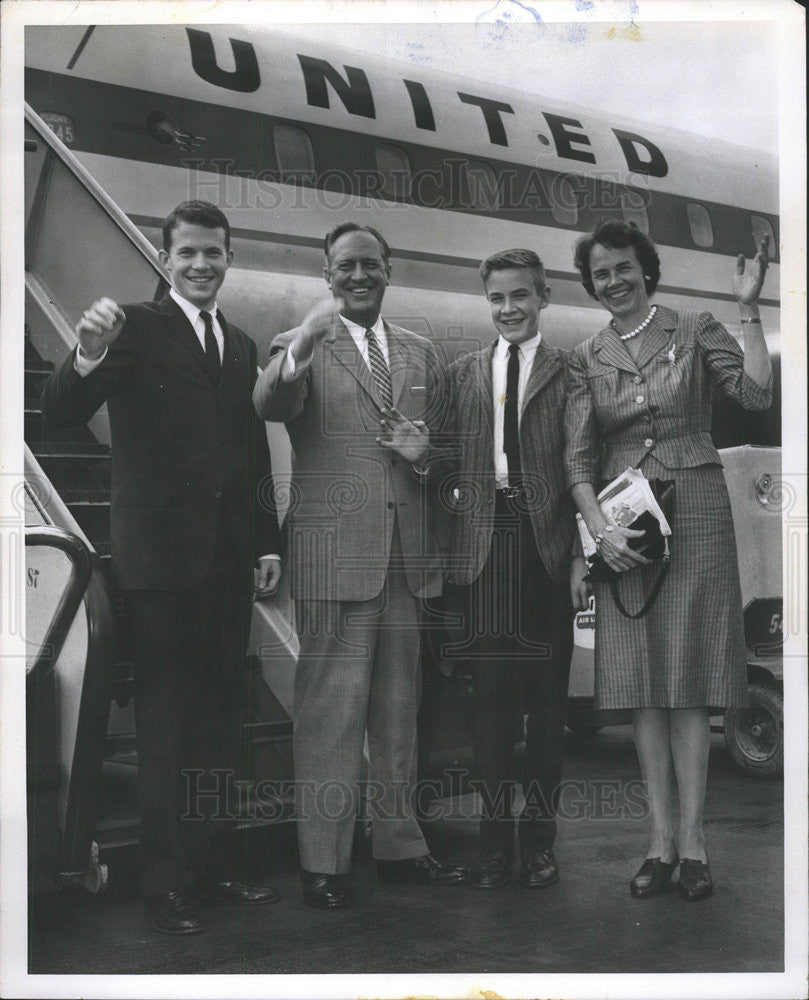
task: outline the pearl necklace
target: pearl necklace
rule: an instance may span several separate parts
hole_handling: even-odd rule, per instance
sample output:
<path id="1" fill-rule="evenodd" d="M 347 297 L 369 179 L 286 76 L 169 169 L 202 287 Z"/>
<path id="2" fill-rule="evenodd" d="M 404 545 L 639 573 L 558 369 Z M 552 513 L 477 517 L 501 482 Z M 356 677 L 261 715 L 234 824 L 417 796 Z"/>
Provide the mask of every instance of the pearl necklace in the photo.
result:
<path id="1" fill-rule="evenodd" d="M 628 333 L 624 334 L 619 333 L 616 328 L 614 319 L 610 320 L 610 324 L 618 335 L 621 341 L 626 341 L 634 338 L 640 334 L 651 322 L 656 312 L 657 305 L 653 305 L 649 313 L 642 323 L 634 329 Z"/>

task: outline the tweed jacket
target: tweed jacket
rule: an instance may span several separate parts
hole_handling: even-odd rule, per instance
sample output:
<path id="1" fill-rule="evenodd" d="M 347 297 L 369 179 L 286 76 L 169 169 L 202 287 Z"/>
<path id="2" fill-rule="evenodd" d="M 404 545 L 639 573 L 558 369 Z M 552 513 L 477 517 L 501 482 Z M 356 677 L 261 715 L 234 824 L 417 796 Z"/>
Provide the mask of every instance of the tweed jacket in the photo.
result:
<path id="1" fill-rule="evenodd" d="M 493 532 L 496 484 L 494 461 L 492 358 L 496 342 L 481 351 L 464 356 L 451 365 L 448 372 L 449 398 L 448 440 L 456 457 L 442 466 L 442 498 L 452 511 L 452 541 L 447 570 L 448 583 L 471 584 L 480 574 L 489 555 Z M 525 497 L 539 555 L 550 577 L 557 582 L 567 581 L 575 526 L 574 509 L 567 491 L 562 460 L 566 354 L 540 340 L 525 390 L 520 419 L 519 435 Z"/>
<path id="2" fill-rule="evenodd" d="M 357 601 L 369 600 L 381 592 L 388 570 L 395 523 L 398 528 L 408 585 L 416 597 L 436 596 L 442 588 L 441 560 L 436 543 L 431 502 L 432 486 L 426 477 L 419 476 L 405 459 L 377 444 L 383 405 L 368 367 L 343 323 L 337 321 L 329 334 L 315 346 L 312 362 L 295 380 L 286 383 L 281 375 L 287 348 L 297 331 L 287 331 L 273 339 L 270 361 L 257 384 L 253 397 L 258 414 L 268 420 L 284 422 L 292 445 L 293 463 L 288 521 L 291 593 L 298 599 Z M 440 412 L 443 381 L 435 351 L 428 340 L 397 326 L 386 323 L 394 406 L 406 417 L 434 426 Z"/>
<path id="3" fill-rule="evenodd" d="M 265 426 L 256 418 L 250 399 L 258 368 L 254 341 L 218 314 L 225 338 L 222 370 L 216 383 L 207 373 L 204 351 L 186 315 L 169 295 L 158 301 L 123 306 L 127 321 L 102 362 L 84 378 L 74 370 L 74 351 L 45 385 L 43 400 L 46 421 L 52 426 L 83 424 L 107 401 L 111 438 L 111 543 L 113 575 L 118 586 L 130 589 L 185 590 L 198 584 L 211 565 L 223 503 L 232 529 L 239 571 L 247 576 L 257 557 L 281 551 Z"/>
<path id="4" fill-rule="evenodd" d="M 602 481 L 612 479 L 629 467 L 636 467 L 649 453 L 670 469 L 722 463 L 711 437 L 711 387 L 715 382 L 724 393 L 748 409 L 764 410 L 771 405 L 771 386 L 762 389 L 743 371 L 743 352 L 732 336 L 710 313 L 691 311 L 680 313 L 660 306 L 644 335 L 636 362 L 610 326 L 576 347 L 569 358 L 565 432 L 565 463 L 569 487 L 584 481 L 598 487 Z"/>

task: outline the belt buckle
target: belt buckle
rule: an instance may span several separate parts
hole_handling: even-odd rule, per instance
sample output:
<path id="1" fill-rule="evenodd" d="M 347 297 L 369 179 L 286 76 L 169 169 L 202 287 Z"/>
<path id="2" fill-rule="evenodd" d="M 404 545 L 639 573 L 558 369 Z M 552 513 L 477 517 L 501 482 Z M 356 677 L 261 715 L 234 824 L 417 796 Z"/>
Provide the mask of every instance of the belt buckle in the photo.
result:
<path id="1" fill-rule="evenodd" d="M 517 486 L 510 486 L 508 487 L 502 487 L 497 489 L 497 493 L 505 499 L 516 499 L 522 494 L 522 488 Z"/>

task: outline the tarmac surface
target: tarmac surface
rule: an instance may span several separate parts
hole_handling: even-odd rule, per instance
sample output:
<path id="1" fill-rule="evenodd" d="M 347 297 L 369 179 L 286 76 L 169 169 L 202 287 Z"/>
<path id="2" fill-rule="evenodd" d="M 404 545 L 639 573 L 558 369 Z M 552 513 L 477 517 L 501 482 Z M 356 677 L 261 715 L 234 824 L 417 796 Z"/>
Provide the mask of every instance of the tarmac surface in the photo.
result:
<path id="1" fill-rule="evenodd" d="M 685 902 L 673 891 L 644 901 L 631 898 L 627 885 L 645 855 L 647 827 L 630 727 L 615 727 L 585 738 L 567 734 L 562 809 L 556 851 L 562 878 L 551 888 L 529 891 L 516 883 L 486 893 L 466 885 L 439 888 L 403 887 L 377 881 L 375 865 L 361 837 L 348 884 L 353 894 L 348 909 L 324 913 L 302 905 L 293 826 L 267 827 L 250 831 L 250 863 L 253 880 L 277 886 L 282 898 L 277 904 L 249 909 L 201 903 L 197 909 L 209 925 L 206 933 L 181 939 L 155 934 L 146 926 L 138 897 L 135 850 L 130 846 L 109 851 L 101 858 L 109 867 L 109 888 L 96 897 L 76 888 L 33 902 L 30 915 L 29 972 L 58 974 L 521 973 L 776 973 L 784 969 L 783 783 L 746 777 L 735 770 L 718 735 L 712 736 L 706 827 L 715 894 L 700 903 Z M 424 827 L 433 854 L 470 867 L 476 855 L 475 797 L 468 794 L 434 801 Z"/>

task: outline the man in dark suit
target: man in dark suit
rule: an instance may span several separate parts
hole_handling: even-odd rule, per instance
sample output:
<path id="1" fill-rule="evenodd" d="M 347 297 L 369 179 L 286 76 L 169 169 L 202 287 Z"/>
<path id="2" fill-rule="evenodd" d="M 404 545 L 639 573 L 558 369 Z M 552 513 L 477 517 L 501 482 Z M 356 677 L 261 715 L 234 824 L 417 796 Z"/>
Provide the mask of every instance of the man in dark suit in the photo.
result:
<path id="1" fill-rule="evenodd" d="M 301 648 L 295 676 L 294 749 L 299 844 L 305 904 L 331 910 L 346 906 L 346 890 L 340 877 L 349 870 L 366 731 L 370 758 L 366 797 L 372 827 L 372 845 L 380 876 L 424 885 L 453 884 L 463 880 L 464 871 L 430 855 L 410 802 L 416 779 L 416 718 L 420 688 L 419 600 L 440 593 L 443 572 L 433 530 L 429 481 L 422 467 L 429 445 L 429 427 L 441 406 L 441 376 L 435 351 L 427 340 L 383 320 L 380 311 L 390 275 L 390 250 L 384 238 L 372 228 L 344 222 L 326 236 L 325 276 L 333 297 L 313 307 L 300 326 L 275 338 L 270 361 L 255 387 L 254 402 L 262 418 L 286 423 L 294 455 L 289 522 L 290 578 Z"/>
<path id="2" fill-rule="evenodd" d="M 472 885 L 486 890 L 507 884 L 514 856 L 515 740 L 521 739 L 521 720 L 526 717 L 522 780 L 525 802 L 518 825 L 522 885 L 531 889 L 549 886 L 559 878 L 554 852 L 564 713 L 572 645 L 573 606 L 586 606 L 583 558 L 572 559 L 575 523 L 562 465 L 565 359 L 563 352 L 548 345 L 539 331 L 539 316 L 550 300 L 542 263 L 533 251 L 518 249 L 494 254 L 481 263 L 480 272 L 498 337 L 493 345 L 455 361 L 448 373 L 450 404 L 449 438 L 457 455 L 454 471 L 444 482 L 444 493 L 454 517 L 447 600 L 463 623 L 449 656 L 469 659 L 475 684 L 476 704 L 473 731 L 478 786 L 482 805 L 478 858 L 469 876 Z"/>
<path id="3" fill-rule="evenodd" d="M 266 435 L 252 408 L 251 395 L 257 372 L 255 344 L 243 331 L 227 323 L 215 300 L 233 255 L 227 218 L 213 205 L 199 201 L 180 204 L 165 221 L 160 259 L 170 274 L 171 290 L 162 300 L 120 307 L 108 297 L 98 300 L 83 315 L 76 327 L 78 347 L 47 383 L 44 394 L 45 419 L 52 424 L 83 424 L 106 400 L 111 433 L 111 534 L 113 578 L 125 595 L 133 641 L 134 685 L 141 818 L 140 871 L 147 918 L 155 931 L 188 935 L 205 929 L 188 896 L 198 888 L 241 905 L 276 901 L 275 890 L 248 886 L 233 876 L 219 819 L 228 815 L 227 786 L 238 767 L 252 592 L 261 597 L 273 592 L 280 578 L 280 545 Z"/>

